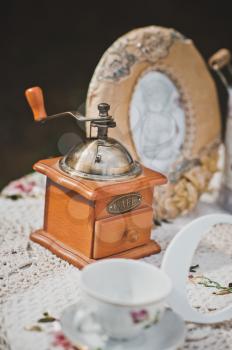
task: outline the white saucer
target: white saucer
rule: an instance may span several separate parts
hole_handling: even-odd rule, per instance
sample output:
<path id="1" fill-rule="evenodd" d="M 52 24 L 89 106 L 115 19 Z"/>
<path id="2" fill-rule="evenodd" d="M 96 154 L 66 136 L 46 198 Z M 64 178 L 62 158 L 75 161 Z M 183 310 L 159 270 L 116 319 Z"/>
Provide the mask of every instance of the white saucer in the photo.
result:
<path id="1" fill-rule="evenodd" d="M 176 349 L 182 345 L 184 341 L 186 333 L 186 329 L 184 321 L 175 313 L 171 309 L 167 309 L 159 324 L 151 326 L 152 327 L 143 330 L 136 338 L 128 340 L 115 340 L 108 338 L 100 329 L 96 323 L 94 327 L 91 319 L 89 329 L 83 330 L 79 324 L 75 324 L 74 319 L 77 320 L 78 309 L 82 309 L 80 300 L 77 304 L 67 307 L 64 311 L 61 317 L 61 326 L 64 333 L 73 344 L 81 349 L 90 350 L 155 350 L 171 350 Z M 83 312 L 83 309 L 79 312 Z"/>

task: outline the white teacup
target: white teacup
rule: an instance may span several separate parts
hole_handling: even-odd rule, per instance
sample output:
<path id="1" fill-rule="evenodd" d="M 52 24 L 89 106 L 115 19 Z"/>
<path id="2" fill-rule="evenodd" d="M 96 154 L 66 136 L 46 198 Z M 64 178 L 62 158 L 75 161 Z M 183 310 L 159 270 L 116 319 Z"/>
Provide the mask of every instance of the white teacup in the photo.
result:
<path id="1" fill-rule="evenodd" d="M 106 259 L 87 266 L 81 272 L 80 282 L 85 310 L 85 316 L 92 314 L 106 334 L 112 338 L 123 339 L 128 339 L 137 335 L 144 328 L 159 322 L 165 309 L 165 300 L 171 291 L 171 282 L 167 275 L 161 270 L 147 263 L 139 261 L 126 259 Z"/>

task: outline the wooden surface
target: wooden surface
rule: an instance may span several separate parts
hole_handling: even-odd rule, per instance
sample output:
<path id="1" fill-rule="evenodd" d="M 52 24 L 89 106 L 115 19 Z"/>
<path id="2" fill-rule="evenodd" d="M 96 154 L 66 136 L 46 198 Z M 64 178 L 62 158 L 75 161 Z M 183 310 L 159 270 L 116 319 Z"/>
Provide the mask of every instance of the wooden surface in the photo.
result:
<path id="1" fill-rule="evenodd" d="M 138 258 L 159 252 L 160 248 L 156 243 L 150 240 L 151 228 L 153 224 L 153 218 L 152 203 L 154 186 L 167 182 L 166 177 L 158 173 L 143 167 L 143 171 L 141 175 L 129 181 L 119 182 L 97 182 L 80 178 L 76 179 L 72 178 L 59 169 L 59 158 L 55 158 L 41 161 L 35 164 L 34 169 L 48 176 L 47 177 L 44 220 L 44 229 L 31 234 L 31 239 L 43 245 L 59 256 L 80 267 L 93 260 L 122 254 L 130 258 Z M 141 197 L 141 201 L 137 207 L 124 214 L 110 214 L 106 208 L 109 203 L 120 195 L 134 192 L 139 193 Z"/>
<path id="2" fill-rule="evenodd" d="M 75 251 L 67 247 L 61 242 L 55 241 L 45 230 L 39 230 L 32 233 L 30 237 L 33 241 L 45 247 L 62 259 L 66 260 L 70 263 L 79 268 L 82 268 L 88 264 L 95 262 L 96 260 L 85 257 L 84 255 L 77 251 Z M 155 241 L 151 240 L 148 243 L 142 246 L 133 248 L 124 252 L 112 255 L 106 258 L 122 258 L 137 259 L 159 253 L 161 249 L 159 245 Z"/>
<path id="3" fill-rule="evenodd" d="M 86 198 L 90 200 L 96 200 L 117 195 L 128 193 L 144 189 L 148 187 L 152 187 L 156 185 L 160 185 L 165 184 L 167 180 L 166 176 L 152 170 L 142 167 L 142 174 L 139 176 L 134 178 L 127 181 L 102 181 L 96 182 L 98 181 L 87 180 L 79 177 L 76 179 L 71 177 L 67 174 L 62 171 L 59 167 L 59 163 L 60 157 L 55 158 L 43 160 L 36 163 L 33 168 L 37 171 L 48 176 L 52 180 L 56 183 L 66 188 L 74 191 L 80 194 Z"/>
<path id="4" fill-rule="evenodd" d="M 97 259 L 105 257 L 112 255 L 112 252 L 119 253 L 130 249 L 139 246 L 146 244 L 150 239 L 150 235 L 152 223 L 153 213 L 151 206 L 146 208 L 139 209 L 122 215 L 118 215 L 112 218 L 108 218 L 96 221 L 95 226 L 94 246 L 93 253 L 93 258 Z"/>
<path id="5" fill-rule="evenodd" d="M 67 261 L 75 266 L 79 268 L 81 268 L 88 264 L 92 262 L 94 262 L 94 260 L 87 257 L 80 252 L 70 248 L 71 247 L 66 247 L 64 243 L 54 239 L 55 238 L 45 231 L 41 229 L 34 232 L 30 235 L 30 239 L 35 242 L 43 246 L 62 259 L 66 260 Z"/>
<path id="6" fill-rule="evenodd" d="M 96 259 L 105 257 L 128 250 L 135 247 L 143 245 L 150 241 L 150 234 L 153 221 L 153 213 L 151 205 L 152 201 L 152 192 L 149 188 L 138 193 L 142 194 L 142 200 L 139 207 L 125 214 L 111 215 L 104 209 L 101 214 L 97 216 L 98 201 L 95 202 L 88 200 L 74 191 L 67 189 L 55 183 L 51 180 L 47 179 L 45 208 L 44 219 L 44 231 L 48 233 L 50 239 L 54 242 L 62 242 L 67 249 L 83 255 L 87 259 Z M 99 200 L 101 208 L 105 204 L 106 209 L 107 200 Z M 110 200 L 115 197 L 110 197 Z"/>
<path id="7" fill-rule="evenodd" d="M 48 179 L 46 192 L 45 215 L 44 228 L 53 238 L 55 240 L 63 242 L 66 246 L 72 249 L 77 250 L 86 256 L 90 258 L 92 253 L 93 236 L 94 228 L 94 203 L 88 200 L 79 194 L 58 185 Z"/>

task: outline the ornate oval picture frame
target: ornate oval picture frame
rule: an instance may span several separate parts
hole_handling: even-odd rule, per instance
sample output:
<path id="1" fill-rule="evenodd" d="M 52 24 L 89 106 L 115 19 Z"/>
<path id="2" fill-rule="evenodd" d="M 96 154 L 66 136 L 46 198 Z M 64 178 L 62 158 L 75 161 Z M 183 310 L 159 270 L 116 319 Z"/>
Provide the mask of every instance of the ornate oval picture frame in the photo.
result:
<path id="1" fill-rule="evenodd" d="M 218 151 L 221 127 L 218 100 L 215 85 L 203 59 L 191 40 L 186 38 L 175 30 L 161 27 L 150 26 L 133 30 L 116 40 L 109 49 L 105 52 L 97 66 L 89 86 L 86 105 L 87 115 L 94 115 L 97 104 L 103 101 L 111 104 L 111 114 L 115 117 L 118 127 L 111 131 L 111 135 L 124 144 L 135 158 L 148 167 L 166 173 L 169 178 L 169 183 L 156 189 L 156 200 L 154 204 L 157 217 L 161 219 L 173 218 L 182 213 L 191 210 L 196 204 L 201 194 L 207 190 L 209 182 L 217 169 Z"/>

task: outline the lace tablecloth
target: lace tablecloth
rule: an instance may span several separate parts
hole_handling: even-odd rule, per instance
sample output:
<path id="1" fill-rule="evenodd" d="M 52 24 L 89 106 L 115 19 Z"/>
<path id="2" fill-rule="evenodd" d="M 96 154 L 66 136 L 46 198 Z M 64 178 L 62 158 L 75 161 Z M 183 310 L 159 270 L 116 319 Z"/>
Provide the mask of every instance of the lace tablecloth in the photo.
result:
<path id="1" fill-rule="evenodd" d="M 46 312 L 58 319 L 63 309 L 68 305 L 76 302 L 79 297 L 78 276 L 79 270 L 58 258 L 47 250 L 29 240 L 28 236 L 34 230 L 42 227 L 44 200 L 44 179 L 42 175 L 33 174 L 10 185 L 3 191 L 0 200 L 0 232 L 1 254 L 0 289 L 0 349 L 24 350 L 73 349 L 71 345 L 63 339 L 60 333 L 58 323 L 44 324 L 36 328 L 37 321 Z M 199 265 L 195 274 L 204 275 L 222 284 L 227 285 L 232 282 L 232 228 L 228 225 L 219 225 L 208 233 L 197 249 L 193 259 L 193 265 Z M 232 320 L 220 324 L 208 325 L 187 324 L 187 336 L 183 349 L 232 349 Z M 189 221 L 204 214 L 223 211 L 214 204 L 199 203 L 198 207 L 189 215 L 181 217 L 170 223 L 163 223 L 152 232 L 152 236 L 160 243 L 162 250 L 160 254 L 148 257 L 143 260 L 160 267 L 165 249 L 175 234 Z M 212 288 L 194 284 L 190 281 L 185 284 L 191 305 L 201 312 L 212 312 L 227 305 L 232 302 L 232 294 L 220 295 L 214 294 Z"/>

